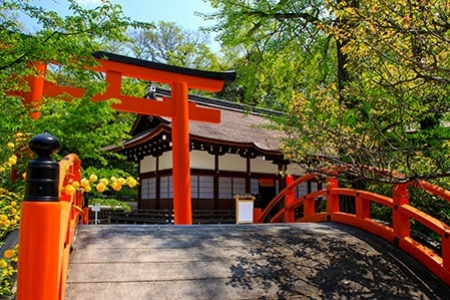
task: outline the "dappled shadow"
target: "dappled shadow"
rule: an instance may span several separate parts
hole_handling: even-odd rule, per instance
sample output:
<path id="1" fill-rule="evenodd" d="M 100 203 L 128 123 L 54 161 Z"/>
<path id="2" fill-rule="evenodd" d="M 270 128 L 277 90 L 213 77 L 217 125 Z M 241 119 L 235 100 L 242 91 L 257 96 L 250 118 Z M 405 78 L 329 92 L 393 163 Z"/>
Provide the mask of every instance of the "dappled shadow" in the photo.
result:
<path id="1" fill-rule="evenodd" d="M 448 299 L 450 289 L 421 265 L 399 250 L 375 236 L 348 226 L 331 223 L 304 223 L 298 224 L 168 226 L 136 225 L 89 226 L 80 228 L 72 257 L 68 285 L 68 294 L 76 296 L 66 298 L 81 300 L 80 295 L 93 295 L 89 292 L 94 290 L 97 299 L 205 299 L 401 299 Z"/>
<path id="2" fill-rule="evenodd" d="M 374 236 L 355 229 L 339 225 L 331 225 L 341 230 L 340 235 L 333 231 L 329 234 L 304 231 L 297 231 L 295 227 L 283 229 L 275 236 L 253 234 L 246 238 L 252 241 L 254 246 L 246 250 L 250 256 L 244 255 L 237 258 L 237 263 L 230 267 L 232 276 L 227 284 L 235 288 L 251 291 L 257 289 L 262 291 L 260 299 L 266 299 L 275 296 L 279 299 L 299 298 L 312 299 L 448 299 L 450 289 L 443 283 L 415 261 L 400 251 Z"/>

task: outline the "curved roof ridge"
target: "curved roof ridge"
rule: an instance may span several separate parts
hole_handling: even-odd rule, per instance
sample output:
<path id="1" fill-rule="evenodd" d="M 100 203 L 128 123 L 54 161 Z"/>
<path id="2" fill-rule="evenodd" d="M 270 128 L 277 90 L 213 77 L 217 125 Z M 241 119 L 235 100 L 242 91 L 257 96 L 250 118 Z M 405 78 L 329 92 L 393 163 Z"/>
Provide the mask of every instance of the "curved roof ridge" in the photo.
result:
<path id="1" fill-rule="evenodd" d="M 92 54 L 96 58 L 102 59 L 106 58 L 111 61 L 129 64 L 142 67 L 159 70 L 177 73 L 180 74 L 188 75 L 210 79 L 221 80 L 227 82 L 235 80 L 236 76 L 236 71 L 226 71 L 218 72 L 202 70 L 176 66 L 167 64 L 150 61 L 131 57 L 108 52 L 102 51 L 98 51 Z"/>

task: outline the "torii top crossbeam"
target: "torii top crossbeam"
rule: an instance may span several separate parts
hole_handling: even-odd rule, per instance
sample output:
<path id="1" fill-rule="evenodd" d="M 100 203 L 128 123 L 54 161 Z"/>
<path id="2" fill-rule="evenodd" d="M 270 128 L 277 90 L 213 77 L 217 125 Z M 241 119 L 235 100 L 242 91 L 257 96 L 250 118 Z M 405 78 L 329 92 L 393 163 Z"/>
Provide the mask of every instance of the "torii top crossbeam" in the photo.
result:
<path id="1" fill-rule="evenodd" d="M 99 64 L 91 69 L 106 74 L 107 87 L 105 92 L 94 96 L 91 100 L 96 102 L 113 98 L 118 99 L 122 102 L 112 105 L 116 110 L 120 111 L 167 117 L 172 117 L 172 132 L 174 203 L 175 224 L 192 224 L 190 173 L 189 138 L 189 120 L 216 123 L 220 123 L 220 110 L 197 107 L 194 103 L 188 103 L 188 88 L 216 92 L 220 91 L 226 81 L 233 81 L 237 75 L 234 71 L 222 72 L 214 72 L 185 68 L 138 59 L 106 52 L 95 52 L 94 56 Z M 75 97 L 82 97 L 85 91 L 80 88 L 64 86 L 59 86 L 45 80 L 46 64 L 35 63 L 39 76 L 32 76 L 27 79 L 30 86 L 30 92 L 11 93 L 9 94 L 23 97 L 25 103 L 37 108 L 40 104 L 43 96 L 54 97 L 65 93 Z M 121 86 L 123 76 L 162 83 L 171 85 L 172 93 L 172 98 L 161 101 L 154 101 L 143 98 L 122 95 Z M 40 112 L 36 112 L 31 115 L 37 119 Z"/>

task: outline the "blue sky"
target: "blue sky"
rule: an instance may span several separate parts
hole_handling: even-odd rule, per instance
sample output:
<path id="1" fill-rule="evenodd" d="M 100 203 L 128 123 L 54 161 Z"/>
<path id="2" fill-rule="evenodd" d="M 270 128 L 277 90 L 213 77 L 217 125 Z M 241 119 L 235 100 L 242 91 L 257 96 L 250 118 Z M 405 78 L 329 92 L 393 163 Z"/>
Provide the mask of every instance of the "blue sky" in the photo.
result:
<path id="1" fill-rule="evenodd" d="M 136 21 L 156 22 L 161 20 L 175 22 L 185 29 L 196 30 L 202 26 L 209 26 L 214 25 L 214 22 L 206 22 L 200 17 L 194 15 L 195 11 L 205 13 L 214 11 L 209 4 L 201 0 L 110 0 L 111 3 L 118 4 L 122 6 L 125 15 Z M 67 12 L 64 0 L 41 0 L 34 2 L 47 8 L 62 13 Z M 94 7 L 100 4 L 102 0 L 77 0 L 78 3 L 84 7 Z"/>
<path id="2" fill-rule="evenodd" d="M 216 22 L 212 21 L 205 21 L 200 16 L 195 16 L 195 12 L 208 13 L 214 12 L 210 5 L 202 0 L 108 0 L 112 3 L 121 5 L 125 15 L 135 21 L 150 22 L 167 21 L 174 22 L 185 30 L 196 31 L 201 27 L 213 26 Z M 54 11 L 62 15 L 66 15 L 69 13 L 68 8 L 68 4 L 66 0 L 32 0 L 32 5 L 41 6 L 48 10 Z M 82 6 L 86 8 L 92 8 L 101 4 L 102 0 L 75 0 Z M 28 30 L 32 32 L 37 29 L 36 24 L 26 18 L 21 19 L 25 24 Z M 215 52 L 220 48 L 219 43 L 214 41 L 214 36 L 211 34 L 209 44 Z"/>

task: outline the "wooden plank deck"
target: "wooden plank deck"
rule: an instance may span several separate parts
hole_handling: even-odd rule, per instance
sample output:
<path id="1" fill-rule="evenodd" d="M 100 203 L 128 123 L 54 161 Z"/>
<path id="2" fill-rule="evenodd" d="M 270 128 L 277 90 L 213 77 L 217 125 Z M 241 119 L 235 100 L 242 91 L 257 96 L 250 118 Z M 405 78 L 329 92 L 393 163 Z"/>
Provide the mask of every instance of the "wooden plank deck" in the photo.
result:
<path id="1" fill-rule="evenodd" d="M 154 225 L 114 225 L 82 226 L 78 231 L 70 266 L 67 287 L 66 300 L 94 299 L 99 300 L 108 299 L 400 299 L 448 299 L 450 289 L 411 258 L 389 244 L 359 230 L 338 224 L 325 223 L 319 224 L 241 225 L 196 225 L 192 226 Z"/>

